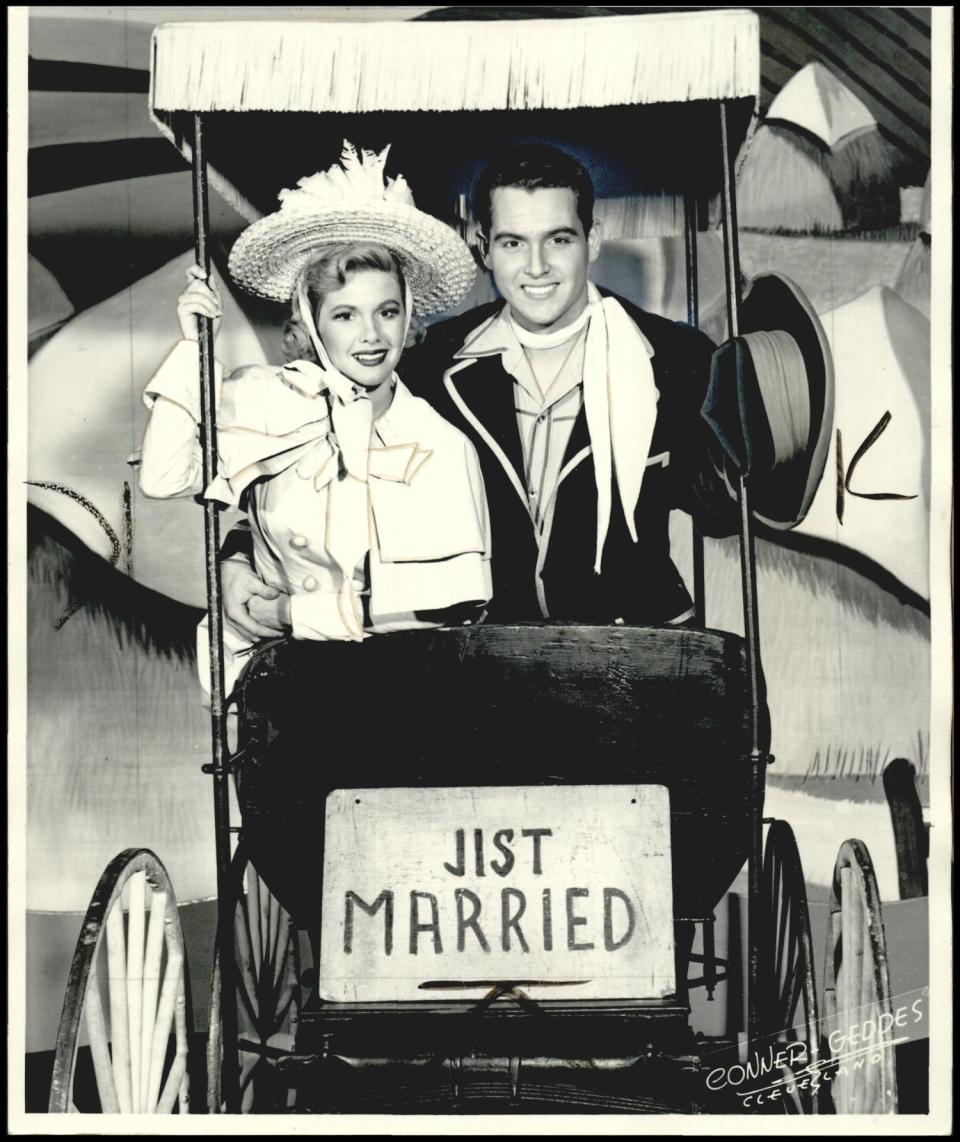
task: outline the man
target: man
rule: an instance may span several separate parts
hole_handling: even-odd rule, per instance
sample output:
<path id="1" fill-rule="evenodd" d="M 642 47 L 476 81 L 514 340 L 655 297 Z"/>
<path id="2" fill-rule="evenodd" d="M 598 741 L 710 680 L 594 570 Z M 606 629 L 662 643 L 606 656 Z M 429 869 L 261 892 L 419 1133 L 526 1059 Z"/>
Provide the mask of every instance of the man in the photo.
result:
<path id="1" fill-rule="evenodd" d="M 574 158 L 546 144 L 525 144 L 494 158 L 479 176 L 475 196 L 479 250 L 503 300 L 433 326 L 422 346 L 406 355 L 400 369 L 407 384 L 472 439 L 480 455 L 491 518 L 494 590 L 488 616 L 495 621 L 556 619 L 595 623 L 677 624 L 691 620 L 694 606 L 669 553 L 668 523 L 671 507 L 685 508 L 708 535 L 730 534 L 737 527 L 734 504 L 720 473 L 721 451 L 700 413 L 709 377 L 712 343 L 699 332 L 645 312 L 628 302 L 599 294 L 587 274 L 602 245 L 590 176 Z M 274 593 L 255 581 L 243 558 L 224 563 L 224 599 L 227 618 L 256 638 L 281 634 Z"/>

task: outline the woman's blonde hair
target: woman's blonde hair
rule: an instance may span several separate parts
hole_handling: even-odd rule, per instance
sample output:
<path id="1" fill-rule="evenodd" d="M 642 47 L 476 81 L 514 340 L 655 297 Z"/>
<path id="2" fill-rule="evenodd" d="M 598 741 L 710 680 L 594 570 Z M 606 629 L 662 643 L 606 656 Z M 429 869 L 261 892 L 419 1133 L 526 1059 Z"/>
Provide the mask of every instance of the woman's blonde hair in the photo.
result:
<path id="1" fill-rule="evenodd" d="M 324 297 L 346 285 L 350 275 L 358 271 L 377 270 L 392 274 L 398 282 L 402 296 L 406 296 L 406 284 L 400 262 L 387 247 L 370 241 L 324 247 L 303 272 L 302 279 L 306 285 L 307 295 L 315 320 Z M 285 361 L 305 360 L 317 363 L 317 356 L 307 328 L 300 317 L 296 290 L 291 314 L 283 329 L 283 353 Z M 407 347 L 421 339 L 422 324 L 413 317 L 406 343 Z"/>

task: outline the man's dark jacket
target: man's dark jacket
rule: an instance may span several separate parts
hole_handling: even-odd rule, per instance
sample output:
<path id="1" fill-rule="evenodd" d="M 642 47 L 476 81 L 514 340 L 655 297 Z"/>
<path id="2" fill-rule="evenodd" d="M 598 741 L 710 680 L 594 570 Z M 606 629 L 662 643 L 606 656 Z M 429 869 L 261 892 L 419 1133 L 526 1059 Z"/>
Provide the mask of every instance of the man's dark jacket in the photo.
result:
<path id="1" fill-rule="evenodd" d="M 406 353 L 400 367 L 404 382 L 472 440 L 480 457 L 491 518 L 494 595 L 488 612 L 493 621 L 556 619 L 605 624 L 620 618 L 630 624 L 655 625 L 671 621 L 692 607 L 690 597 L 669 553 L 668 520 L 672 507 L 688 511 L 706 535 L 724 535 L 736 531 L 736 508 L 720 475 L 721 450 L 700 414 L 709 378 L 713 342 L 698 331 L 648 313 L 621 298 L 617 298 L 653 347 L 653 372 L 659 395 L 656 424 L 635 515 L 638 544 L 630 540 L 616 487 L 613 491 L 611 517 L 599 576 L 594 572 L 597 498 L 592 456 L 588 455 L 559 484 L 551 534 L 541 574 L 547 616 L 543 612 L 536 585 L 538 548 L 531 516 L 493 451 L 452 399 L 448 383 L 505 452 L 523 484 L 522 444 L 518 428 L 512 379 L 504 370 L 499 355 L 476 358 L 444 380 L 468 336 L 503 305 L 500 301 L 433 325 L 422 345 Z M 564 464 L 589 443 L 585 412 L 582 407 L 565 452 Z"/>

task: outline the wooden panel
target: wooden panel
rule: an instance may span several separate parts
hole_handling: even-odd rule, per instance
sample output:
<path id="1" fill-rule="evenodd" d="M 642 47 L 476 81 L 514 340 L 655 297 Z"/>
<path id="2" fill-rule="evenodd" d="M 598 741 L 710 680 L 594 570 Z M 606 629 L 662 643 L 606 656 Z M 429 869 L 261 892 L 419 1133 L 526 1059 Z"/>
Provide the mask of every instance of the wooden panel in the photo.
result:
<path id="1" fill-rule="evenodd" d="M 337 790 L 327 800 L 320 992 L 325 999 L 342 1002 L 482 998 L 500 981 L 516 981 L 531 998 L 659 998 L 675 992 L 668 794 L 662 786 L 579 786 L 365 790 Z"/>

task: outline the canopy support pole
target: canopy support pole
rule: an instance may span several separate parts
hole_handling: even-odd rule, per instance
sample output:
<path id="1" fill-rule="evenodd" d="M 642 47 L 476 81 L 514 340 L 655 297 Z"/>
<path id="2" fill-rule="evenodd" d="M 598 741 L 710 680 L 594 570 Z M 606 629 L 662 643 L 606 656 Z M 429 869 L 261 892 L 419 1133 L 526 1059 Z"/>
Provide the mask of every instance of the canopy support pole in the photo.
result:
<path id="1" fill-rule="evenodd" d="M 230 890 L 230 849 L 229 766 L 225 719 L 222 605 L 219 554 L 219 506 L 212 500 L 204 499 L 205 554 L 210 653 L 210 701 L 212 764 L 202 767 L 213 776 L 214 812 L 218 902 L 218 944 L 220 958 L 222 1043 L 221 1086 L 228 1113 L 240 1113 L 238 1038 L 233 930 L 233 903 Z M 209 487 L 217 473 L 215 374 L 213 320 L 200 316 L 198 320 L 201 403 L 201 436 L 203 456 L 203 486 Z M 197 112 L 193 117 L 192 174 L 196 263 L 210 276 L 211 264 L 208 241 L 209 221 L 207 164 L 204 153 L 203 116 Z"/>
<path id="2" fill-rule="evenodd" d="M 761 669 L 756 586 L 756 563 L 749 498 L 748 478 L 741 473 L 738 482 L 738 497 L 740 516 L 740 556 L 747 674 L 749 687 L 751 748 L 747 762 L 751 769 L 750 792 L 750 840 L 748 862 L 748 1053 L 759 1050 L 757 1039 L 761 1027 L 762 999 L 760 994 L 762 922 L 761 908 L 762 816 L 766 766 L 770 758 L 760 747 L 761 719 L 760 673 Z M 720 116 L 722 163 L 722 211 L 728 327 L 728 334 L 731 339 L 739 336 L 741 307 L 741 279 L 737 238 L 735 174 L 730 150 L 727 101 L 720 101 Z"/>
<path id="3" fill-rule="evenodd" d="M 697 236 L 699 229 L 698 200 L 696 192 L 687 192 L 684 197 L 684 226 L 687 300 L 687 323 L 694 328 L 699 328 L 699 310 L 698 257 Z M 692 525 L 692 558 L 695 614 L 694 620 L 698 627 L 706 626 L 705 603 L 704 543 L 702 533 L 694 521 Z"/>

